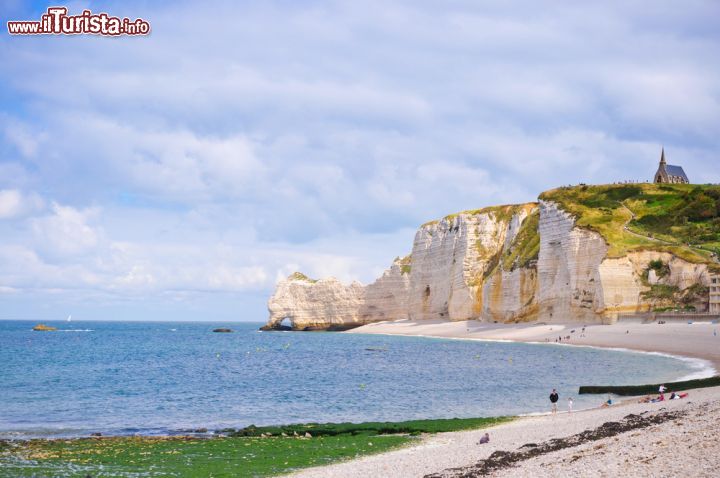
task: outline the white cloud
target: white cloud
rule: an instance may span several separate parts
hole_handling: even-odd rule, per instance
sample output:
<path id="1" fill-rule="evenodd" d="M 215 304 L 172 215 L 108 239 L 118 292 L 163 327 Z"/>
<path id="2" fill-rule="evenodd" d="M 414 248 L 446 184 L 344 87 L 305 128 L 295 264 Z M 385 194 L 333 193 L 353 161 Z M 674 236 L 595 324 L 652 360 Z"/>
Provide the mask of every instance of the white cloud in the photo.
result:
<path id="1" fill-rule="evenodd" d="M 20 192 L 16 190 L 2 190 L 0 193 L 0 218 L 9 218 L 18 215 L 22 209 L 22 201 Z"/>
<path id="2" fill-rule="evenodd" d="M 148 195 L 191 203 L 216 197 L 232 197 L 249 193 L 246 189 L 255 185 L 255 178 L 263 175 L 263 165 L 256 157 L 251 141 L 242 135 L 221 136 L 195 133 L 183 128 L 145 128 L 131 123 L 122 123 L 103 115 L 83 115 L 68 113 L 55 125 L 56 129 L 52 147 L 55 155 L 65 159 L 72 157 L 76 167 L 82 165 L 85 170 L 78 173 L 96 172 L 102 174 L 102 179 Z M 50 169 L 53 165 L 47 162 L 38 166 Z M 82 132 L 75 127 L 78 121 L 83 123 Z"/>
<path id="3" fill-rule="evenodd" d="M 0 190 L 0 219 L 8 219 L 20 216 L 42 209 L 45 204 L 41 197 L 34 193 L 24 194 L 20 191 L 16 189 L 7 189 L 5 190 Z"/>
<path id="4" fill-rule="evenodd" d="M 0 235 L 2 287 L 65 290 L 78 287 L 125 299 L 158 297 L 188 300 L 194 293 L 269 294 L 275 279 L 298 269 L 316 277 L 332 275 L 344 280 L 370 281 L 394 256 L 408 253 L 415 225 L 452 212 L 494 204 L 533 200 L 540 191 L 562 184 L 648 178 L 654 170 L 660 146 L 698 182 L 719 182 L 717 133 L 720 116 L 720 64 L 709 60 L 720 55 L 717 2 L 659 3 L 652 8 L 621 1 L 593 5 L 455 1 L 441 5 L 425 1 L 317 2 L 211 2 L 200 9 L 192 1 L 170 4 L 123 2 L 112 5 L 112 13 L 151 18 L 153 35 L 118 41 L 82 37 L 66 43 L 50 38 L 3 44 L 0 62 L 14 67 L 0 72 L 0 81 L 9 99 L 0 123 Z M 57 201 L 47 213 L 38 194 Z"/>
<path id="5" fill-rule="evenodd" d="M 8 141 L 16 147 L 23 156 L 30 158 L 35 156 L 40 145 L 46 138 L 45 134 L 41 132 L 34 132 L 28 125 L 15 121 L 6 121 L 5 130 L 5 135 Z"/>
<path id="6" fill-rule="evenodd" d="M 98 246 L 102 233 L 98 228 L 90 225 L 89 221 L 99 213 L 98 209 L 86 209 L 82 210 L 52 202 L 52 214 L 32 219 L 31 221 L 36 243 L 38 249 L 57 257 L 73 256 L 90 252 Z"/>

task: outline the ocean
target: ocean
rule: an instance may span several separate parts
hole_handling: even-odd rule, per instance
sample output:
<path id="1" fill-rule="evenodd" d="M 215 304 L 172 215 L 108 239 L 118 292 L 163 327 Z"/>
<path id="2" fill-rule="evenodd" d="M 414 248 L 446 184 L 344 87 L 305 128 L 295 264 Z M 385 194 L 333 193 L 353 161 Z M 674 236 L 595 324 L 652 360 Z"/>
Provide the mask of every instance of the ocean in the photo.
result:
<path id="1" fill-rule="evenodd" d="M 669 381 L 701 372 L 702 363 L 662 355 L 567 346 L 334 333 L 258 332 L 259 323 L 79 322 L 46 322 L 61 329 L 56 332 L 34 332 L 30 321 L 0 321 L 0 438 L 69 437 L 100 433 L 107 435 L 184 433 L 188 430 L 306 422 L 393 421 L 426 418 L 478 417 L 545 412 L 549 409 L 548 395 L 553 387 L 559 389 L 561 411 L 570 395 L 576 409 L 599 405 L 605 397 L 576 395 L 579 385 L 602 384 L 638 384 Z M 212 333 L 215 327 L 231 327 L 235 333 Z"/>

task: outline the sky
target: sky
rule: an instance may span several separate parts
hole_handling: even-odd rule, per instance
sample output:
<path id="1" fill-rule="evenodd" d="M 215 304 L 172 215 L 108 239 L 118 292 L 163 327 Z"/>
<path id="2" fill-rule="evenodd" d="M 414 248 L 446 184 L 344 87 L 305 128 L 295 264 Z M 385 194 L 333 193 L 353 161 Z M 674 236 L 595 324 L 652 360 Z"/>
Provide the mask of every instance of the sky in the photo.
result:
<path id="1" fill-rule="evenodd" d="M 71 15 L 86 10 L 149 20 L 153 32 L 147 37 L 47 36 L 9 36 L 6 20 L 37 20 L 51 3 L 0 0 L 0 319 L 22 319 L 157 320 L 266 321 L 266 303 L 277 281 L 298 269 L 314 278 L 332 276 L 344 281 L 372 282 L 396 257 L 409 253 L 417 225 L 456 211 L 535 200 L 540 192 L 562 185 L 652 179 L 663 145 L 669 164 L 681 164 L 694 183 L 720 183 L 720 3 L 716 1 L 444 1 L 165 1 L 68 2 Z"/>

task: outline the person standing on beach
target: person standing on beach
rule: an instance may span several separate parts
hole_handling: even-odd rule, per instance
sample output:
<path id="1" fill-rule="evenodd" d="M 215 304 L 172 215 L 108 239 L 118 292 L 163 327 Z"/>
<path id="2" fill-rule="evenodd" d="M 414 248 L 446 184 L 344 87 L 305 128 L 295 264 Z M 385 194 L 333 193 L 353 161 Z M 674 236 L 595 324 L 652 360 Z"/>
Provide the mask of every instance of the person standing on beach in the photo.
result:
<path id="1" fill-rule="evenodd" d="M 552 412 L 553 414 L 557 412 L 557 403 L 559 399 L 559 396 L 556 390 L 557 389 L 552 389 L 552 391 L 549 397 L 550 400 L 552 405 Z"/>
<path id="2" fill-rule="evenodd" d="M 567 402 L 568 408 L 568 412 L 571 413 L 572 413 L 573 407 L 573 399 L 570 397 L 568 397 Z"/>

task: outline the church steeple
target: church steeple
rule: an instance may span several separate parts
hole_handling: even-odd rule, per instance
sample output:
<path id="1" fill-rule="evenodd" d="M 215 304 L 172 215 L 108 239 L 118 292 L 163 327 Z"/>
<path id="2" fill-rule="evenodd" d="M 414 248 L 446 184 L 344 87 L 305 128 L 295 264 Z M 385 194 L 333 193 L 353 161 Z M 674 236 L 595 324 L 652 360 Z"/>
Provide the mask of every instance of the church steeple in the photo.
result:
<path id="1" fill-rule="evenodd" d="M 668 165 L 665 158 L 664 147 L 662 147 L 661 156 L 658 169 L 655 175 L 654 182 L 657 183 L 684 184 L 689 184 L 689 179 L 681 166 L 672 165 Z"/>

